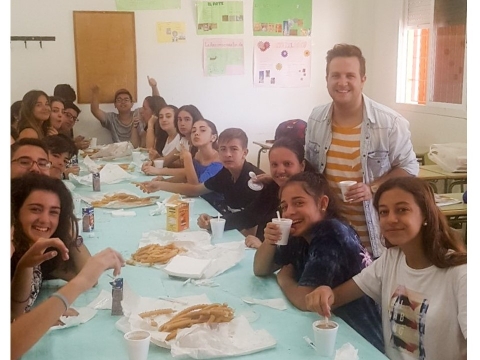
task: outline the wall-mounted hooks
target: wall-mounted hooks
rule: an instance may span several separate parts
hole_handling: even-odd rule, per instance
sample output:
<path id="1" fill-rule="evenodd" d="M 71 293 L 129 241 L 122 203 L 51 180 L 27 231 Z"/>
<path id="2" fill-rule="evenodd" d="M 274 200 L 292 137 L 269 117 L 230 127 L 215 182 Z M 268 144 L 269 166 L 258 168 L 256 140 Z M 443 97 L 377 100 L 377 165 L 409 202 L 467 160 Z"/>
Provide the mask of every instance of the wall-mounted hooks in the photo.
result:
<path id="1" fill-rule="evenodd" d="M 38 41 L 42 49 L 43 47 L 42 41 L 55 41 L 56 38 L 53 36 L 11 36 L 11 41 L 23 41 L 25 45 L 25 48 L 27 48 L 27 42 L 30 41 Z"/>

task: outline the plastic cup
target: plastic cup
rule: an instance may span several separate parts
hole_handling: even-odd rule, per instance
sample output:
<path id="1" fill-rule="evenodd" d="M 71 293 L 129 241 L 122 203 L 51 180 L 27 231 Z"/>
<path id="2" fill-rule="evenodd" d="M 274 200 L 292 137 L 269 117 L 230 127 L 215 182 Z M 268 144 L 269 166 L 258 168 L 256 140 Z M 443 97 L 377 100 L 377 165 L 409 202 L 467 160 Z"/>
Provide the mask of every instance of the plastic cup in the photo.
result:
<path id="1" fill-rule="evenodd" d="M 333 355 L 335 348 L 336 338 L 338 330 L 338 323 L 329 320 L 326 324 L 323 320 L 316 320 L 312 325 L 314 336 L 314 341 L 316 348 L 317 353 L 321 356 L 329 357 Z"/>
<path id="2" fill-rule="evenodd" d="M 358 182 L 354 181 L 342 181 L 338 183 L 341 190 L 342 196 L 344 202 L 348 202 L 348 201 L 345 196 L 345 194 L 351 186 L 356 184 Z"/>
<path id="3" fill-rule="evenodd" d="M 90 145 L 91 149 L 92 148 L 97 146 L 97 139 L 98 138 L 95 137 L 91 138 Z"/>
<path id="4" fill-rule="evenodd" d="M 77 218 L 81 218 L 82 216 L 82 200 L 79 196 L 75 195 L 73 197 L 74 205 L 75 215 Z"/>
<path id="5" fill-rule="evenodd" d="M 219 239 L 223 237 L 224 229 L 226 220 L 222 218 L 211 218 L 210 221 L 210 225 L 212 233 L 212 238 L 215 239 Z"/>
<path id="6" fill-rule="evenodd" d="M 154 167 L 157 168 L 163 168 L 164 160 L 154 160 Z"/>
<path id="7" fill-rule="evenodd" d="M 277 242 L 277 245 L 287 245 L 290 233 L 290 231 L 292 223 L 292 219 L 280 218 L 282 219 L 274 218 L 273 217 L 272 222 L 275 224 L 279 225 L 282 235 L 281 239 Z"/>
<path id="8" fill-rule="evenodd" d="M 128 332 L 124 335 L 125 343 L 126 343 L 129 360 L 146 360 L 148 355 L 151 336 L 148 331 L 140 330 L 136 330 Z"/>
<path id="9" fill-rule="evenodd" d="M 182 201 L 187 202 L 189 205 L 189 211 L 190 217 L 194 214 L 193 211 L 195 199 L 193 198 L 183 198 Z"/>

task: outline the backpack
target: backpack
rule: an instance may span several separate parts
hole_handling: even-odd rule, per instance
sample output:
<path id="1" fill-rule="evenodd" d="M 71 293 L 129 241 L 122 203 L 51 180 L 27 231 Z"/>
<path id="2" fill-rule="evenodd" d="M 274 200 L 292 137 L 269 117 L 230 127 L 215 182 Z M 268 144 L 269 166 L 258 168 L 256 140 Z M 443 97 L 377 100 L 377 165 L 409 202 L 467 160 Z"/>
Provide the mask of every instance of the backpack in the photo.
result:
<path id="1" fill-rule="evenodd" d="M 283 122 L 279 124 L 276 130 L 274 139 L 276 140 L 282 137 L 287 137 L 294 138 L 300 141 L 305 146 L 305 137 L 307 124 L 304 120 L 298 119 L 293 119 L 289 120 Z"/>

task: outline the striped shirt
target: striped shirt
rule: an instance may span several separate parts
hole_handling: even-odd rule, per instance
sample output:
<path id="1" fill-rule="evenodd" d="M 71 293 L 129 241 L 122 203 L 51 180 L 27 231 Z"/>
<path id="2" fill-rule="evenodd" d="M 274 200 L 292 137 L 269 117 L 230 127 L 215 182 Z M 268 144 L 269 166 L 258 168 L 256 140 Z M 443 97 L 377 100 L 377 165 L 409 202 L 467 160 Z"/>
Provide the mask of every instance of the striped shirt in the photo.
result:
<path id="1" fill-rule="evenodd" d="M 329 149 L 327 152 L 327 160 L 324 173 L 330 185 L 338 195 L 343 205 L 342 210 L 342 214 L 346 217 L 357 232 L 361 240 L 363 246 L 371 253 L 372 251 L 363 206 L 363 202 L 357 203 L 344 203 L 339 185 L 339 181 L 352 180 L 358 182 L 363 182 L 363 178 L 360 155 L 361 124 L 353 128 L 348 128 L 342 127 L 332 124 L 332 141 Z"/>

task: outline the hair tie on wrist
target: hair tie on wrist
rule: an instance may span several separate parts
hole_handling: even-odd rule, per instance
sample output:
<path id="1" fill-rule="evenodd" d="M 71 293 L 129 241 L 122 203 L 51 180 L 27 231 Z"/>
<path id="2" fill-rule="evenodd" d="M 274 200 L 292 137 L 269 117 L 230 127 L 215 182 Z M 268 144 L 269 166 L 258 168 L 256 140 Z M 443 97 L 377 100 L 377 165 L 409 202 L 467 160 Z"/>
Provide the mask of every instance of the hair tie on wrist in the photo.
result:
<path id="1" fill-rule="evenodd" d="M 70 306 L 67 299 L 66 300 L 65 296 L 57 292 L 55 292 L 48 297 L 50 298 L 55 297 L 61 300 L 63 303 L 65 307 L 65 311 L 66 309 L 67 311 Z"/>

